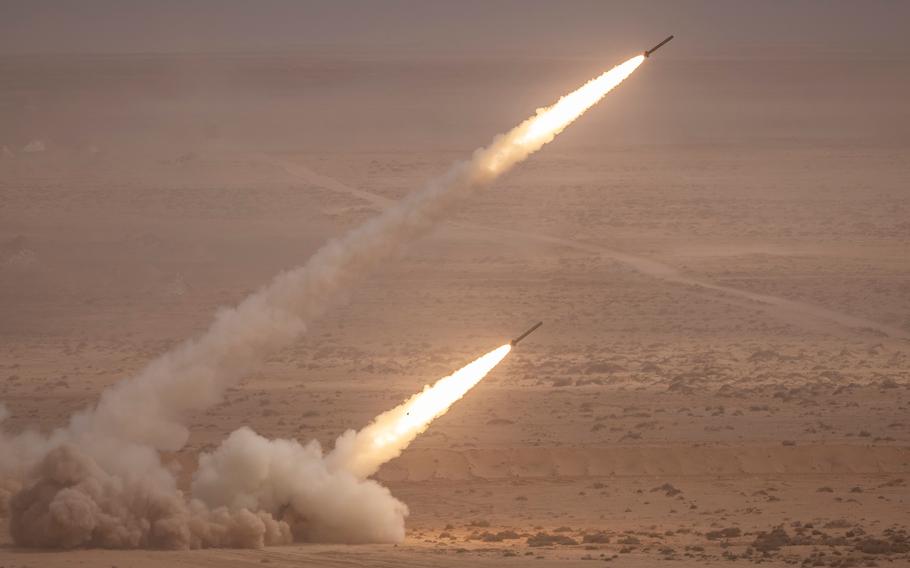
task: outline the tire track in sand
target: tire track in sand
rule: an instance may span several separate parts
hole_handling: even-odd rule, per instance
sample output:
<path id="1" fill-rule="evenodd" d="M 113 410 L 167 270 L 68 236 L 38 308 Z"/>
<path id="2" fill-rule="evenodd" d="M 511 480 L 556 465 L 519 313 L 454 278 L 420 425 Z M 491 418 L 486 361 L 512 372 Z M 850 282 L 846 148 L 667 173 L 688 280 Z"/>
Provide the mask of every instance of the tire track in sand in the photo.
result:
<path id="1" fill-rule="evenodd" d="M 620 263 L 642 274 L 676 284 L 688 286 L 715 293 L 728 300 L 738 300 L 757 307 L 777 318 L 805 326 L 814 327 L 819 323 L 827 324 L 826 327 L 906 340 L 910 340 L 910 331 L 856 316 L 795 300 L 740 289 L 713 283 L 682 274 L 672 266 L 647 258 L 618 251 L 597 245 L 544 234 L 461 222 L 446 222 L 448 226 L 466 230 L 473 234 L 480 232 L 493 233 L 518 240 L 533 241 L 595 254 Z M 258 159 L 281 169 L 290 176 L 325 189 L 359 198 L 379 210 L 389 206 L 396 201 L 377 194 L 354 188 L 334 178 L 318 173 L 303 165 L 269 155 L 257 155 Z"/>

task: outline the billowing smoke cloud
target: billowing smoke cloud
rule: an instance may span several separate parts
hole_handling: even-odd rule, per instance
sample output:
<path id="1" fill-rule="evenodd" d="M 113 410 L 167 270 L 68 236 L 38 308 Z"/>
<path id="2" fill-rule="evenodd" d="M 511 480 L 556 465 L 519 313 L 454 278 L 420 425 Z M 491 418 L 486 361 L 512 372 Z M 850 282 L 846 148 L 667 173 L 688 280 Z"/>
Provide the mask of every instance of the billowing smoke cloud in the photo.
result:
<path id="1" fill-rule="evenodd" d="M 365 480 L 343 469 L 330 470 L 317 440 L 304 445 L 292 440 L 268 440 L 245 427 L 231 434 L 214 453 L 202 456 L 192 486 L 193 495 L 209 504 L 236 510 L 262 510 L 281 515 L 291 523 L 296 540 L 327 542 L 400 542 L 404 537 L 404 520 L 408 513 L 407 507 L 392 496 L 388 489 L 371 480 Z"/>
<path id="2" fill-rule="evenodd" d="M 404 521 L 408 513 L 407 507 L 392 496 L 385 487 L 366 479 L 383 464 L 398 456 L 433 420 L 443 414 L 491 371 L 509 352 L 512 347 L 508 343 L 479 358 L 413 396 L 397 407 L 380 415 L 360 432 L 349 431 L 339 437 L 332 452 L 324 457 L 319 442 L 313 441 L 304 446 L 293 440 L 269 440 L 244 427 L 236 431 L 214 452 L 202 456 L 191 487 L 194 496 L 217 510 L 266 511 L 287 521 L 295 539 L 326 542 L 400 542 L 404 537 Z"/>
<path id="3" fill-rule="evenodd" d="M 177 488 L 138 476 L 115 476 L 101 469 L 91 457 L 66 443 L 50 451 L 40 462 L 34 473 L 36 481 L 15 495 L 10 502 L 11 517 L 10 532 L 17 545 L 38 547 L 69 547 L 86 546 L 110 548 L 127 548 L 146 547 L 176 549 L 225 546 L 255 547 L 291 542 L 289 524 L 277 521 L 269 514 L 242 507 L 212 509 L 195 500 L 186 500 Z"/>
<path id="4" fill-rule="evenodd" d="M 362 479 L 376 468 L 375 460 L 346 469 L 341 465 L 354 463 L 345 447 L 361 448 L 357 437 L 339 443 L 338 457 L 323 460 L 318 446 L 266 440 L 245 429 L 232 434 L 221 448 L 201 461 L 194 489 L 202 499 L 189 499 L 178 490 L 174 472 L 161 462 L 159 452 L 180 450 L 188 439 L 187 418 L 219 402 L 224 391 L 271 353 L 286 346 L 306 330 L 307 323 L 322 314 L 339 295 L 399 250 L 401 246 L 429 230 L 454 204 L 541 148 L 636 69 L 644 59 L 639 55 L 596 78 L 535 115 L 429 185 L 343 237 L 326 243 L 305 265 L 282 274 L 233 308 L 220 310 L 208 331 L 158 358 L 136 375 L 105 390 L 96 406 L 74 415 L 66 426 L 47 434 L 28 432 L 14 436 L 0 433 L 0 494 L 14 492 L 10 504 L 12 534 L 17 543 L 31 546 L 191 547 L 214 546 L 259 546 L 293 537 L 340 541 L 396 541 L 402 539 L 406 508 L 375 483 Z M 333 500 L 316 494 L 306 483 L 324 487 Z M 243 472 L 225 478 L 226 462 Z"/>

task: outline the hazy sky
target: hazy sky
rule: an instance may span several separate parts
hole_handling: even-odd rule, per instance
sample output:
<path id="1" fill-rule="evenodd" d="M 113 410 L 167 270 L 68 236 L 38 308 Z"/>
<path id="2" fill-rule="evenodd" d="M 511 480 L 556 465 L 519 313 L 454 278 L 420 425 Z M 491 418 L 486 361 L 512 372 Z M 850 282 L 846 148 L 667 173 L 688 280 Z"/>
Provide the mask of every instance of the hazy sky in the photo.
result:
<path id="1" fill-rule="evenodd" d="M 910 16 L 910 0 L 829 0 L 825 1 L 687 0 L 662 1 L 552 0 L 391 0 L 387 1 L 233 0 L 0 0 L 0 53 L 74 52 L 78 53 L 297 50 L 326 49 L 368 54 L 374 52 L 447 56 L 471 55 L 598 56 L 619 50 L 643 49 L 672 32 L 679 37 L 673 47 L 675 56 L 776 56 L 798 47 L 805 54 L 847 53 L 865 55 L 880 53 L 889 57 L 910 55 L 905 35 Z"/>

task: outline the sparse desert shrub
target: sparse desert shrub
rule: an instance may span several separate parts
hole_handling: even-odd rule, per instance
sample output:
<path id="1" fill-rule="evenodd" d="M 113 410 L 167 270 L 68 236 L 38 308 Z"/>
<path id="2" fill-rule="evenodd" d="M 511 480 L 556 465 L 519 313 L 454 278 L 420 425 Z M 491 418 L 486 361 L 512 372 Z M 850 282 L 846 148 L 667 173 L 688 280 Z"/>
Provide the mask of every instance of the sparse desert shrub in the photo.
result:
<path id="1" fill-rule="evenodd" d="M 582 542 L 588 544 L 605 544 L 610 542 L 610 536 L 606 533 L 602 531 L 596 532 L 583 534 Z"/>
<path id="2" fill-rule="evenodd" d="M 855 549 L 866 554 L 891 554 L 891 543 L 881 539 L 871 538 L 867 538 L 862 540 L 855 545 Z"/>
<path id="3" fill-rule="evenodd" d="M 586 374 L 607 374 L 625 371 L 625 368 L 616 364 L 608 362 L 598 362 L 587 365 L 583 372 Z"/>
<path id="4" fill-rule="evenodd" d="M 752 543 L 752 547 L 759 552 L 767 552 L 776 551 L 783 547 L 791 544 L 791 538 L 782 527 L 777 527 L 769 532 L 760 532 Z"/>
<path id="5" fill-rule="evenodd" d="M 536 547 L 556 545 L 578 545 L 577 541 L 565 535 L 559 534 L 550 534 L 543 532 L 538 532 L 538 533 L 527 538 L 527 543 L 529 546 Z"/>
<path id="6" fill-rule="evenodd" d="M 705 535 L 708 540 L 718 540 L 724 538 L 733 538 L 741 536 L 742 532 L 738 527 L 730 527 L 719 530 L 710 531 Z"/>
<path id="7" fill-rule="evenodd" d="M 678 495 L 683 492 L 668 482 L 662 485 L 654 488 L 650 492 L 656 492 L 661 491 L 665 492 L 667 497 L 672 497 Z"/>
<path id="8" fill-rule="evenodd" d="M 484 532 L 479 536 L 479 540 L 486 542 L 501 542 L 505 540 L 514 540 L 519 538 L 519 536 L 515 531 L 509 530 L 504 530 L 496 533 Z"/>
<path id="9" fill-rule="evenodd" d="M 868 554 L 884 555 L 897 554 L 904 554 L 910 551 L 910 543 L 905 535 L 892 533 L 890 540 L 868 537 L 857 541 L 855 545 L 856 550 Z"/>

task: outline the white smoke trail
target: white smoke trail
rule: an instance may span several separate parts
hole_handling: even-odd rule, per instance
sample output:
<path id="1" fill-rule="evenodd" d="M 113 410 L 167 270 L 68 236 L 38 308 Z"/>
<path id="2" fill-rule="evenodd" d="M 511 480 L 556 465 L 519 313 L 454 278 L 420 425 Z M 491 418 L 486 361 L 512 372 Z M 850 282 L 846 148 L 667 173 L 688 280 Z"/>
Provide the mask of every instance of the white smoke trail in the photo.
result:
<path id="1" fill-rule="evenodd" d="M 27 480 L 32 484 L 13 498 L 12 523 L 17 541 L 25 544 L 28 531 L 42 532 L 36 546 L 163 546 L 248 545 L 250 538 L 208 537 L 224 532 L 220 514 L 236 514 L 248 519 L 249 509 L 235 509 L 188 514 L 202 504 L 188 501 L 177 491 L 173 473 L 162 464 L 157 451 L 181 449 L 188 437 L 186 418 L 218 402 L 226 389 L 271 353 L 289 344 L 306 329 L 307 323 L 322 313 L 339 294 L 396 252 L 400 246 L 430 229 L 452 205 L 541 148 L 635 70 L 644 60 L 639 55 L 592 80 L 475 153 L 470 161 L 456 164 L 448 173 L 350 233 L 323 246 L 305 265 L 282 274 L 233 308 L 220 310 L 207 332 L 153 361 L 138 374 L 107 389 L 96 406 L 74 415 L 67 426 L 46 435 L 30 432 L 12 437 L 0 431 L 0 479 Z M 117 520 L 139 518 L 146 533 L 135 538 L 99 537 L 102 531 L 117 528 Z M 150 512 L 130 510 L 130 505 L 141 501 L 130 488 L 145 496 L 169 495 L 173 503 Z M 31 476 L 30 471 L 53 472 L 63 469 L 78 469 L 78 474 L 61 479 Z M 179 538 L 152 538 L 156 526 L 168 526 Z M 259 542 L 285 534 L 262 526 Z M 97 485 L 115 487 L 117 491 L 95 492 Z M 395 510 L 397 502 L 385 501 L 384 507 Z M 73 532 L 75 524 L 94 529 Z"/>

